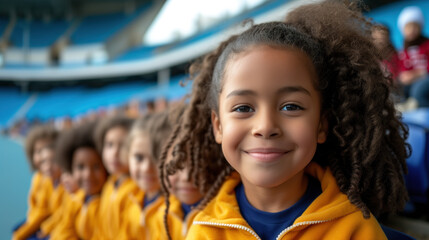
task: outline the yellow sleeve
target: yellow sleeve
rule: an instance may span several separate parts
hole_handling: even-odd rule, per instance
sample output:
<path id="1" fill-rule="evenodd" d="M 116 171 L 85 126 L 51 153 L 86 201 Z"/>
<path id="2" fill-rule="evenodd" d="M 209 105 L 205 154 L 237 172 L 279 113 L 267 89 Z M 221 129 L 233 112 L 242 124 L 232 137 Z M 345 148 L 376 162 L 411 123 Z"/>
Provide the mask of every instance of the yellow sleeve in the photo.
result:
<path id="1" fill-rule="evenodd" d="M 79 237 L 79 239 L 91 239 L 94 232 L 94 228 L 96 223 L 98 211 L 99 211 L 100 200 L 100 196 L 94 196 L 86 203 L 84 204 L 77 215 L 76 219 L 75 220 L 75 227 L 77 234 Z"/>
<path id="2" fill-rule="evenodd" d="M 115 182 L 118 178 L 112 175 L 106 183 L 101 196 L 100 208 L 96 232 L 97 237 L 101 237 L 98 239 L 116 239 L 122 227 L 123 219 L 123 213 L 126 207 L 129 195 L 136 195 L 139 190 L 136 184 L 129 177 L 123 181 L 119 187 L 115 189 Z"/>
<path id="3" fill-rule="evenodd" d="M 170 207 L 168 217 L 167 217 L 169 233 L 170 233 L 171 239 L 180 240 L 185 239 L 185 236 L 181 233 L 183 233 L 183 222 L 182 218 L 183 214 L 181 211 L 180 202 L 174 197 L 170 197 Z M 147 226 L 149 227 L 149 231 L 152 239 L 167 239 L 167 234 L 164 222 L 164 218 L 166 206 L 164 202 L 151 217 L 148 214 Z"/>
<path id="4" fill-rule="evenodd" d="M 75 228 L 75 223 L 80 210 L 82 209 L 83 204 L 85 195 L 83 191 L 79 190 L 76 194 L 72 195 L 69 199 L 69 201 L 65 207 L 61 220 L 53 230 L 50 235 L 50 239 L 54 240 L 67 239 L 67 240 L 72 239 L 79 239 L 77 232 Z"/>
<path id="5" fill-rule="evenodd" d="M 51 215 L 51 210 L 49 206 L 52 195 L 53 188 L 52 184 L 51 179 L 40 176 L 35 178 L 35 182 L 30 191 L 29 203 L 30 207 L 27 216 L 26 222 L 19 228 L 15 231 L 13 235 L 13 239 L 26 239 L 31 235 L 38 231 L 42 222 Z"/>
<path id="6" fill-rule="evenodd" d="M 106 229 L 108 228 L 107 223 L 108 221 L 106 213 L 108 211 L 110 204 L 110 198 L 113 192 L 114 188 L 114 182 L 116 178 L 114 175 L 111 175 L 107 180 L 104 185 L 102 191 L 100 199 L 99 208 L 99 214 L 98 214 L 94 232 L 92 240 L 100 240 L 109 239 L 107 234 L 105 230 Z"/>
<path id="7" fill-rule="evenodd" d="M 123 213 L 123 221 L 122 226 L 116 239 L 127 239 L 131 240 L 136 239 L 142 239 L 142 240 L 146 239 L 144 235 L 141 234 L 141 230 L 142 226 L 140 225 L 141 211 L 142 211 L 138 201 L 133 201 L 132 197 L 130 197 L 127 201 L 127 205 Z"/>
<path id="8" fill-rule="evenodd" d="M 31 210 L 36 206 L 37 198 L 37 192 L 39 192 L 42 187 L 42 181 L 43 177 L 41 173 L 37 171 L 33 174 L 31 185 L 28 195 L 28 209 L 27 216 L 28 216 Z"/>
<path id="9" fill-rule="evenodd" d="M 56 190 L 54 194 L 58 196 L 54 197 L 54 199 L 53 204 L 52 202 L 51 207 L 53 211 L 52 215 L 42 223 L 40 228 L 45 237 L 46 236 L 49 235 L 58 224 L 61 220 L 63 215 L 64 215 L 64 211 L 70 200 L 70 195 L 65 191 L 63 186 L 59 185 Z"/>

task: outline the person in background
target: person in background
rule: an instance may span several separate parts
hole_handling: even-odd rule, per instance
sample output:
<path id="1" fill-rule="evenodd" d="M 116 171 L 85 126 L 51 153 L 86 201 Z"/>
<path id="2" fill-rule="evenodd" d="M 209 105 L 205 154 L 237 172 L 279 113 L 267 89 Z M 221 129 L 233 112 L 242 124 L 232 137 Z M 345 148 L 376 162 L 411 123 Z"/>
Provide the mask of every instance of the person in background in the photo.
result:
<path id="1" fill-rule="evenodd" d="M 107 173 L 102 161 L 101 156 L 96 147 L 93 137 L 93 132 L 96 122 L 81 124 L 61 134 L 57 144 L 57 159 L 64 173 L 70 173 L 79 190 L 70 196 L 71 200 L 64 207 L 62 217 L 60 221 L 50 235 L 48 239 L 92 239 L 95 226 L 98 220 L 98 215 L 100 200 L 100 194 L 107 177 Z M 72 184 L 68 184 L 67 188 L 71 188 Z M 72 192 L 74 190 L 68 189 Z"/>
<path id="2" fill-rule="evenodd" d="M 160 160 L 161 150 L 167 138 L 171 131 L 171 125 L 168 119 L 168 115 L 165 110 L 164 112 L 148 114 L 143 117 L 136 120 L 125 142 L 123 150 L 124 158 L 128 160 L 131 177 L 139 187 L 140 191 L 136 196 L 130 196 L 128 204 L 125 213 L 124 225 L 121 230 L 121 236 L 117 239 L 156 239 L 156 232 L 151 231 L 155 214 L 164 201 L 163 195 L 161 194 L 158 170 L 158 165 Z"/>
<path id="3" fill-rule="evenodd" d="M 129 194 L 136 194 L 139 189 L 129 176 L 129 169 L 127 161 L 121 158 L 120 150 L 125 139 L 133 122 L 130 118 L 121 115 L 106 118 L 100 121 L 95 130 L 95 139 L 98 150 L 102 153 L 102 157 L 104 165 L 110 175 L 102 191 L 100 203 L 100 208 L 96 228 L 96 234 L 94 234 L 94 239 L 106 240 L 110 240 L 116 239 L 122 227 L 123 219 L 123 214 L 127 198 Z"/>
<path id="4" fill-rule="evenodd" d="M 50 171 L 51 159 L 47 158 L 46 153 L 54 144 L 58 136 L 58 132 L 51 126 L 42 125 L 32 128 L 26 139 L 25 147 L 27 158 L 32 169 L 35 171 L 32 178 L 31 188 L 29 193 L 28 208 L 27 216 L 25 222 L 18 226 L 14 231 L 12 238 L 17 240 L 22 239 L 26 239 L 35 234 L 39 229 L 42 222 L 52 214 L 52 210 L 50 207 L 51 198 L 54 191 L 54 184 L 51 178 L 52 176 Z"/>
<path id="5" fill-rule="evenodd" d="M 417 6 L 411 6 L 403 9 L 398 18 L 398 26 L 404 38 L 403 50 L 398 54 L 400 64 L 399 79 L 400 83 L 404 85 L 404 94 L 406 98 L 411 98 L 411 102 L 414 99 L 417 103 L 417 107 L 429 107 L 429 77 L 428 73 L 429 69 L 429 39 L 423 35 L 422 31 L 424 23 L 424 19 L 422 11 Z"/>

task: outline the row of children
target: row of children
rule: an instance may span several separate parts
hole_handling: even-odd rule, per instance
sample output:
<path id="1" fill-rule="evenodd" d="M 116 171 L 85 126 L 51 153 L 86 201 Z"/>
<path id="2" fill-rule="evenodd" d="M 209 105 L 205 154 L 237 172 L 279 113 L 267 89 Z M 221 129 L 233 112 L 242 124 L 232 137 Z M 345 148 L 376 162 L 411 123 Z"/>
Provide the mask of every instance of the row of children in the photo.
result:
<path id="1" fill-rule="evenodd" d="M 81 125 L 59 134 L 53 127 L 41 126 L 32 129 L 27 138 L 26 149 L 32 167 L 36 170 L 29 195 L 29 208 L 26 221 L 14 231 L 13 239 L 162 239 L 162 235 L 164 214 L 162 210 L 164 201 L 157 169 L 160 159 L 163 144 L 170 134 L 173 123 L 177 121 L 184 109 L 184 105 L 170 114 L 166 111 L 147 115 L 134 121 L 128 118 L 119 116 Z M 202 196 L 186 176 L 186 169 L 171 177 L 172 206 L 170 215 L 174 232 L 182 234 L 182 223 L 194 204 L 198 203 Z"/>
<path id="2" fill-rule="evenodd" d="M 80 189 L 73 193 L 68 193 L 69 202 L 64 205 L 61 219 L 51 231 L 44 230 L 45 221 L 41 222 L 40 236 L 50 235 L 51 239 L 69 239 L 56 234 L 73 234 L 74 238 L 89 239 L 369 239 L 387 239 L 375 216 L 398 212 L 408 199 L 402 175 L 406 173 L 407 146 L 405 142 L 407 130 L 400 120 L 390 97 L 390 82 L 378 64 L 381 58 L 369 37 L 371 25 L 361 14 L 355 2 L 344 3 L 339 1 L 327 0 L 298 7 L 290 12 L 284 22 L 272 22 L 254 25 L 242 33 L 231 37 L 190 68 L 193 84 L 192 94 L 184 107 L 171 110 L 170 115 L 149 115 L 136 122 L 127 136 L 127 124 L 97 125 L 101 156 L 92 142 L 90 127 L 79 128 L 60 136 L 56 147 L 59 153 L 57 161 L 63 166 L 63 171 L 70 172 Z M 15 232 L 15 238 L 33 217 L 29 214 L 27 222 Z M 123 142 L 126 157 L 120 158 L 119 149 Z M 37 159 L 30 155 L 41 173 L 43 168 Z M 52 189 L 59 189 L 58 179 L 54 179 Z M 32 155 L 39 151 L 34 141 Z M 102 162 L 109 174 L 107 182 Z M 32 189 L 37 187 L 37 173 Z M 34 196 L 42 194 L 40 189 Z M 51 218 L 58 214 L 54 210 Z"/>

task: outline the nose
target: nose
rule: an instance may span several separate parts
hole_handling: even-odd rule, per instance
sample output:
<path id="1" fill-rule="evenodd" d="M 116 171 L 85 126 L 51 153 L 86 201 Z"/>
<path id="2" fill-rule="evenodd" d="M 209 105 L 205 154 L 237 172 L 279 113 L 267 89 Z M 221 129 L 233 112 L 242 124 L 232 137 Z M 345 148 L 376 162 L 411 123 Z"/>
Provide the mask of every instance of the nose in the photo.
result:
<path id="1" fill-rule="evenodd" d="M 155 168 L 155 164 L 154 164 L 152 159 L 148 158 L 146 159 L 141 163 L 140 167 L 141 171 L 146 172 L 144 173 L 148 173 L 150 172 Z"/>
<path id="2" fill-rule="evenodd" d="M 252 135 L 259 138 L 269 139 L 274 138 L 281 136 L 281 128 L 280 128 L 277 114 L 274 113 L 274 110 L 266 109 L 261 109 L 261 110 L 257 112 L 257 114 L 254 119 L 252 131 Z"/>

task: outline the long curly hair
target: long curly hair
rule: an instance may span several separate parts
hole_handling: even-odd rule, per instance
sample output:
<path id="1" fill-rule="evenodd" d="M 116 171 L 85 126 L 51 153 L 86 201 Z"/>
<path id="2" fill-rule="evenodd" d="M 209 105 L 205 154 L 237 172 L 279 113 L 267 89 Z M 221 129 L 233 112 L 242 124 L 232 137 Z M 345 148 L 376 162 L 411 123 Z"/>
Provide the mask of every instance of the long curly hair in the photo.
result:
<path id="1" fill-rule="evenodd" d="M 190 167 L 190 177 L 205 196 L 198 207 L 203 208 L 216 194 L 227 176 L 231 173 L 232 169 L 222 154 L 220 145 L 215 142 L 211 120 L 211 111 L 218 112 L 218 99 L 226 66 L 232 57 L 257 45 L 262 45 L 286 49 L 298 49 L 307 55 L 315 67 L 318 77 L 315 87 L 322 93 L 322 113 L 327 118 L 329 125 L 327 141 L 318 145 L 313 161 L 331 169 L 342 192 L 348 196 L 349 200 L 361 210 L 365 218 L 369 218 L 371 212 L 375 215 L 401 210 L 408 198 L 404 183 L 403 176 L 407 171 L 405 160 L 409 153 L 409 146 L 404 142 L 408 135 L 408 130 L 400 121 L 400 115 L 395 109 L 392 101 L 389 97 L 389 79 L 385 77 L 378 63 L 381 59 L 371 41 L 370 33 L 371 23 L 363 17 L 356 2 L 327 1 L 302 6 L 290 12 L 284 22 L 273 22 L 254 25 L 242 33 L 231 37 L 225 41 L 215 50 L 193 64 L 190 69 L 193 86 L 189 104 L 167 145 L 171 147 L 174 141 L 175 159 L 165 166 L 163 179 L 185 165 Z"/>

